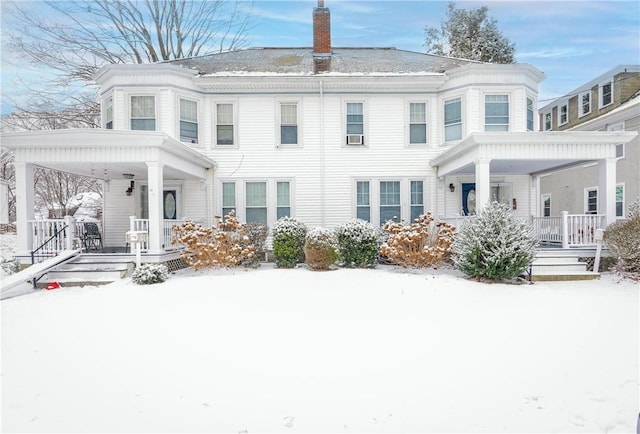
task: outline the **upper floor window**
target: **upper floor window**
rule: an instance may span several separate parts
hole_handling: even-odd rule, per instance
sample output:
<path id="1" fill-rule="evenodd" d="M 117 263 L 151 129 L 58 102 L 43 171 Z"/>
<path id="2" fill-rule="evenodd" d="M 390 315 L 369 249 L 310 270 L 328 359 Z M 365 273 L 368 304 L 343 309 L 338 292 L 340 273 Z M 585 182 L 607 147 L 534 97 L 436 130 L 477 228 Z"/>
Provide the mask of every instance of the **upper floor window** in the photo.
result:
<path id="1" fill-rule="evenodd" d="M 598 214 L 598 188 L 586 188 L 585 191 L 585 214 Z"/>
<path id="2" fill-rule="evenodd" d="M 544 130 L 547 131 L 553 130 L 552 129 L 552 116 L 551 112 L 548 112 L 544 114 Z"/>
<path id="3" fill-rule="evenodd" d="M 509 106 L 508 95 L 485 95 L 485 131 L 508 131 L 509 127 Z"/>
<path id="4" fill-rule="evenodd" d="M 613 94 L 613 85 L 612 81 L 607 81 L 609 82 L 604 83 L 599 86 L 599 99 L 600 103 L 599 106 L 602 107 L 609 105 L 613 102 L 612 98 Z"/>
<path id="5" fill-rule="evenodd" d="M 411 206 L 410 210 L 411 216 L 411 221 L 413 221 L 419 217 L 424 213 L 424 185 L 423 181 L 410 181 L 410 194 Z"/>
<path id="6" fill-rule="evenodd" d="M 526 110 L 526 114 L 527 130 L 529 131 L 533 131 L 534 129 L 534 116 L 533 99 L 529 98 L 526 99 L 527 106 Z"/>
<path id="7" fill-rule="evenodd" d="M 297 103 L 280 103 L 280 144 L 298 144 L 298 107 Z"/>
<path id="8" fill-rule="evenodd" d="M 589 114 L 591 111 L 591 92 L 590 90 L 579 94 L 578 99 L 578 106 L 579 116 L 583 116 Z"/>
<path id="9" fill-rule="evenodd" d="M 427 144 L 426 129 L 426 103 L 409 103 L 409 121 L 410 137 L 409 144 Z"/>
<path id="10" fill-rule="evenodd" d="M 195 101 L 180 99 L 180 140 L 184 142 L 194 143 L 198 143 L 198 127 L 197 104 Z"/>
<path id="11" fill-rule="evenodd" d="M 568 121 L 568 103 L 566 102 L 558 106 L 558 125 L 562 125 L 567 123 Z"/>
<path id="12" fill-rule="evenodd" d="M 401 218 L 400 181 L 380 181 L 380 225 L 384 224 L 386 221 L 395 219 L 400 222 Z"/>
<path id="13" fill-rule="evenodd" d="M 346 129 L 346 145 L 360 145 L 364 144 L 364 104 L 360 102 L 347 102 Z"/>
<path id="14" fill-rule="evenodd" d="M 155 107 L 155 96 L 131 96 L 131 111 L 130 126 L 131 130 L 141 130 L 154 131 L 156 130 Z"/>
<path id="15" fill-rule="evenodd" d="M 105 128 L 108 129 L 113 129 L 113 100 L 112 98 L 108 98 L 105 102 Z"/>
<path id="16" fill-rule="evenodd" d="M 216 104 L 216 140 L 217 145 L 234 145 L 234 121 L 233 104 L 225 103 Z"/>
<path id="17" fill-rule="evenodd" d="M 455 98 L 444 102 L 444 115 L 445 137 L 445 141 L 458 140 L 462 138 L 462 127 L 461 104 L 461 98 Z"/>
<path id="18" fill-rule="evenodd" d="M 371 209 L 370 192 L 370 181 L 357 181 L 356 186 L 356 217 L 363 220 L 370 222 L 371 220 L 371 214 L 370 207 Z"/>
<path id="19" fill-rule="evenodd" d="M 286 181 L 280 181 L 276 183 L 276 190 L 277 195 L 276 200 L 276 218 L 279 219 L 283 217 L 291 217 L 290 187 L 290 182 Z"/>

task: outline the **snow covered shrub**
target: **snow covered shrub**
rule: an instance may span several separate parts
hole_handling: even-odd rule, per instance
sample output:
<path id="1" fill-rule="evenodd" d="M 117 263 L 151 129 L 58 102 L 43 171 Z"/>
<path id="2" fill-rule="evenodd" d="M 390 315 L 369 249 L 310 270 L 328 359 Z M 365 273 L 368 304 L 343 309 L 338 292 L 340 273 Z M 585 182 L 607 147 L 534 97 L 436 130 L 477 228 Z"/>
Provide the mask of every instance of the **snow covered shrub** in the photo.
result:
<path id="1" fill-rule="evenodd" d="M 449 258 L 451 247 L 455 233 L 455 227 L 445 222 L 437 222 L 430 212 L 417 218 L 410 224 L 404 224 L 392 221 L 386 222 L 382 230 L 390 235 L 380 249 L 380 254 L 386 257 L 389 262 L 406 267 L 420 267 L 435 266 Z"/>
<path id="2" fill-rule="evenodd" d="M 307 263 L 312 270 L 328 270 L 332 264 L 336 262 L 338 258 L 337 249 L 338 247 L 336 235 L 332 230 L 324 228 L 315 228 L 307 233 L 305 240 L 304 251 Z"/>
<path id="3" fill-rule="evenodd" d="M 17 260 L 13 259 L 13 260 L 4 261 L 4 258 L 3 261 L 0 265 L 5 275 L 11 275 L 16 273 L 21 270 L 20 269 L 20 265 Z"/>
<path id="4" fill-rule="evenodd" d="M 252 259 L 255 255 L 254 248 L 247 234 L 246 224 L 240 224 L 232 210 L 223 221 L 217 216 L 217 226 L 207 229 L 191 221 L 187 221 L 181 225 L 173 225 L 173 242 L 185 245 L 180 257 L 196 270 L 205 267 L 234 267 Z"/>
<path id="5" fill-rule="evenodd" d="M 515 218 L 507 205 L 493 202 L 482 209 L 475 219 L 462 225 L 452 247 L 453 260 L 456 267 L 469 276 L 477 278 L 485 278 L 494 280 L 515 278 L 523 273 L 534 257 L 537 240 L 531 225 L 522 220 Z"/>
<path id="6" fill-rule="evenodd" d="M 146 285 L 164 282 L 168 278 L 169 274 L 167 267 L 162 264 L 156 264 L 146 263 L 135 269 L 132 275 L 132 280 L 139 285 Z"/>
<path id="7" fill-rule="evenodd" d="M 614 222 L 605 229 L 603 241 L 610 251 L 612 256 L 617 260 L 616 268 L 621 272 L 625 273 L 640 274 L 640 197 L 629 206 L 629 214 L 627 219 Z"/>
<path id="8" fill-rule="evenodd" d="M 241 265 L 254 268 L 259 266 L 260 261 L 264 259 L 266 250 L 265 245 L 268 234 L 268 228 L 264 224 L 257 222 L 252 222 L 247 224 L 245 228 L 249 243 L 254 246 L 254 254 L 252 257 L 242 261 Z"/>
<path id="9" fill-rule="evenodd" d="M 293 268 L 297 263 L 304 262 L 304 246 L 307 229 L 305 224 L 291 217 L 281 217 L 275 224 L 273 230 L 273 251 L 277 267 L 285 268 Z"/>
<path id="10" fill-rule="evenodd" d="M 360 219 L 354 219 L 338 226 L 335 231 L 338 241 L 338 252 L 340 256 L 341 265 L 345 267 L 354 268 L 373 268 L 377 263 L 379 252 L 379 247 L 380 231 L 370 223 Z"/>

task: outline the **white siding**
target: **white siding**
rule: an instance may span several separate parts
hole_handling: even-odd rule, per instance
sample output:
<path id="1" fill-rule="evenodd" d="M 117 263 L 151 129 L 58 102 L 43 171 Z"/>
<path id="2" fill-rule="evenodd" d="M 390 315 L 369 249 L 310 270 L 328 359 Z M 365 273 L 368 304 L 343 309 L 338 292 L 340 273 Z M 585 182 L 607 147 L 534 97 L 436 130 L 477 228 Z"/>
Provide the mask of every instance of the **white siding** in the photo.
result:
<path id="1" fill-rule="evenodd" d="M 135 195 L 130 196 L 126 196 L 125 192 L 129 186 L 130 181 L 124 180 L 111 180 L 108 188 L 104 192 L 104 208 L 109 211 L 104 213 L 103 224 L 103 243 L 105 247 L 121 247 L 125 245 L 125 235 L 130 227 L 130 216 L 135 215 Z"/>

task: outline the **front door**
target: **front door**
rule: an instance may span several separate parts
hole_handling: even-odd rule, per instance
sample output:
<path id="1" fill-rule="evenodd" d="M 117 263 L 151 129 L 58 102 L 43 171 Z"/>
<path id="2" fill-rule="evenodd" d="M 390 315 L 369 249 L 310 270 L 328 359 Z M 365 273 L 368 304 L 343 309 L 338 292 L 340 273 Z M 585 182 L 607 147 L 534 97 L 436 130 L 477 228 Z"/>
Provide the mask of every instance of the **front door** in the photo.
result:
<path id="1" fill-rule="evenodd" d="M 476 196 L 475 183 L 462 183 L 462 208 L 464 215 L 475 215 L 476 211 Z"/>

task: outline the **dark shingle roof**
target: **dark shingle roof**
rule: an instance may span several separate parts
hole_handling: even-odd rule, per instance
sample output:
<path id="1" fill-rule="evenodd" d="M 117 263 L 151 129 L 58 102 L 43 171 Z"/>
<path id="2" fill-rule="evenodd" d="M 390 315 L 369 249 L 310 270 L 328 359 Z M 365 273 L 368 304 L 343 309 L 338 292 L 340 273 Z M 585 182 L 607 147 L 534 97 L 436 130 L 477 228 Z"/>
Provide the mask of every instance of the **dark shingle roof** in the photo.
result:
<path id="1" fill-rule="evenodd" d="M 202 75 L 215 74 L 251 73 L 308 75 L 314 73 L 314 61 L 312 48 L 254 48 L 166 62 L 179 66 L 196 70 Z M 333 48 L 328 73 L 349 74 L 395 74 L 438 73 L 470 63 L 477 63 L 468 60 L 443 57 L 391 48 Z"/>

